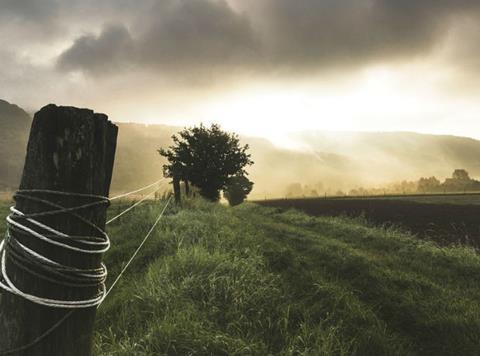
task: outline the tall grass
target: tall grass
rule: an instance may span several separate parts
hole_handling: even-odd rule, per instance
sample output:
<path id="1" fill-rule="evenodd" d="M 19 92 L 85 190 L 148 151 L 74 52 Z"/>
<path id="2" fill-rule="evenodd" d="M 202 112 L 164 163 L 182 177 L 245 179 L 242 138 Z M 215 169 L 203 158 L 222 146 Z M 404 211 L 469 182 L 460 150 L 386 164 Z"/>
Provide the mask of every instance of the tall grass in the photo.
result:
<path id="1" fill-rule="evenodd" d="M 171 209 L 127 275 L 100 309 L 97 323 L 96 348 L 97 354 L 116 355 L 188 354 L 209 355 L 262 355 L 271 354 L 294 355 L 474 355 L 478 354 L 480 333 L 480 306 L 477 300 L 480 290 L 480 259 L 474 251 L 462 248 L 440 248 L 393 229 L 368 227 L 364 222 L 339 218 L 315 218 L 293 211 L 283 212 L 248 204 L 233 209 L 193 200 L 185 209 Z M 122 263 L 135 247 L 161 207 L 157 202 L 138 209 L 111 229 L 113 249 L 105 258 L 112 272 L 117 273 Z"/>
<path id="2" fill-rule="evenodd" d="M 191 200 L 184 208 L 171 207 L 131 267 L 98 311 L 95 351 L 98 355 L 415 355 L 479 355 L 480 335 L 480 258 L 472 249 L 456 247 L 441 248 L 395 229 L 368 226 L 364 221 L 341 218 L 314 218 L 295 211 L 283 212 L 250 204 L 233 208 Z M 109 227 L 113 247 L 105 257 L 112 281 L 145 234 L 162 208 L 161 202 L 143 204 Z M 112 215 L 123 207 L 116 203 L 111 209 Z"/>

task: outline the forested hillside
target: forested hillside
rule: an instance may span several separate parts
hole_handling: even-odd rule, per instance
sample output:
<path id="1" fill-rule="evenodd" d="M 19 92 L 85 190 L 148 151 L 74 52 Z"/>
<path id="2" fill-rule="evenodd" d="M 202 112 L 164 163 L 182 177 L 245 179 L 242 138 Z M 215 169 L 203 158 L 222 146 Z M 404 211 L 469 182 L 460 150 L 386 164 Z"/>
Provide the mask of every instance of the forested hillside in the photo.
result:
<path id="1" fill-rule="evenodd" d="M 23 160 L 25 153 L 28 134 L 31 122 L 31 118 L 24 110 L 17 106 L 0 99 L 0 190 L 17 186 L 19 182 L 21 171 L 23 167 Z"/>

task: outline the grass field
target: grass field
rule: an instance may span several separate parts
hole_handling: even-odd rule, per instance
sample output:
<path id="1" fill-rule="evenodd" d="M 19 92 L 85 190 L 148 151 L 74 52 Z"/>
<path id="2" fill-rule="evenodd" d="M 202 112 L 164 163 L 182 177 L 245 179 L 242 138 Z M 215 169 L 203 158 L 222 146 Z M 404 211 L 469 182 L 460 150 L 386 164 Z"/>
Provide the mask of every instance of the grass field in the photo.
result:
<path id="1" fill-rule="evenodd" d="M 248 204 L 233 208 L 191 200 L 184 209 L 171 208 L 128 272 L 99 310 L 96 327 L 96 355 L 211 355 L 478 355 L 480 334 L 480 285 L 480 258 L 472 249 L 457 247 L 441 248 L 427 242 L 423 242 L 397 230 L 369 227 L 360 219 L 313 217 L 294 211 L 281 212 L 277 209 Z M 134 210 L 109 228 L 113 247 L 105 257 L 112 281 L 159 213 L 162 204 L 151 202 Z M 113 205 L 111 215 L 121 209 L 121 205 Z"/>
<path id="2" fill-rule="evenodd" d="M 448 196 L 422 196 L 375 198 L 352 198 L 330 199 L 319 198 L 291 199 L 284 199 L 260 201 L 257 204 L 284 209 L 295 208 L 314 216 L 346 216 L 355 217 L 362 216 L 368 221 L 377 225 L 395 225 L 414 233 L 421 238 L 434 241 L 442 245 L 461 244 L 480 248 L 480 204 L 468 204 L 476 199 L 480 199 L 479 195 L 472 195 L 458 196 L 450 195 Z"/>

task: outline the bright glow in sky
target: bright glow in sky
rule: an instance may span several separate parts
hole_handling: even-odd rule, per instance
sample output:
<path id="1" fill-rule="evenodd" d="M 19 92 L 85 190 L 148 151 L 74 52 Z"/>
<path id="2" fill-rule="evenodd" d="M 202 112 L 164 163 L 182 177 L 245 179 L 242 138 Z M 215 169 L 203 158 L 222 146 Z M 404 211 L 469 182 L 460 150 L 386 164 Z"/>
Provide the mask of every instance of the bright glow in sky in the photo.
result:
<path id="1" fill-rule="evenodd" d="M 480 2 L 451 2 L 375 0 L 294 0 L 161 0 L 45 1 L 26 0 L 5 2 L 0 5 L 0 98 L 17 104 L 32 112 L 49 103 L 87 107 L 107 114 L 115 121 L 174 124 L 179 126 L 216 122 L 226 128 L 243 134 L 266 137 L 279 144 L 290 146 L 299 145 L 286 139 L 291 133 L 302 130 L 355 131 L 414 131 L 428 133 L 461 135 L 480 138 L 480 76 L 478 72 L 480 53 Z"/>
<path id="2" fill-rule="evenodd" d="M 151 111 L 141 112 L 138 118 L 149 123 L 161 122 L 176 125 L 192 125 L 200 123 L 219 123 L 226 128 L 246 135 L 265 137 L 279 145 L 293 147 L 301 147 L 298 142 L 291 141 L 289 134 L 300 131 L 316 130 L 335 131 L 410 131 L 440 134 L 450 134 L 480 138 L 480 131 L 472 130 L 472 125 L 480 113 L 479 107 L 474 100 L 468 97 L 452 98 L 447 93 L 437 90 L 449 76 L 449 71 L 429 71 L 422 66 L 405 66 L 393 69 L 383 66 L 369 68 L 347 79 L 335 80 L 328 78 L 323 83 L 321 79 L 316 81 L 306 80 L 290 83 L 246 84 L 228 92 L 194 101 L 187 107 L 177 106 L 173 110 L 166 112 Z"/>

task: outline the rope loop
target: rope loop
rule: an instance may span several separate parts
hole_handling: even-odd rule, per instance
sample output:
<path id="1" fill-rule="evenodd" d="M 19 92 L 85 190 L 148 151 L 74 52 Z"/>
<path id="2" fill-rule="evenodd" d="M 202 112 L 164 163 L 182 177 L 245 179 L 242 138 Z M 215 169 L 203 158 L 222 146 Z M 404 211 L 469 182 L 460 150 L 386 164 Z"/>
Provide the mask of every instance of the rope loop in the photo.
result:
<path id="1" fill-rule="evenodd" d="M 15 207 L 10 207 L 10 214 L 7 218 L 7 231 L 4 240 L 0 242 L 0 288 L 37 304 L 55 308 L 62 308 L 67 310 L 64 316 L 57 321 L 48 329 L 29 343 L 7 350 L 0 350 L 0 355 L 9 355 L 26 350 L 41 342 L 56 329 L 79 308 L 99 307 L 117 283 L 140 250 L 159 222 L 171 200 L 171 195 L 158 217 L 139 246 L 110 287 L 107 292 L 105 284 L 107 276 L 107 268 L 102 262 L 99 268 L 82 268 L 66 265 L 45 256 L 28 246 L 25 242 L 34 238 L 38 239 L 45 243 L 67 250 L 71 253 L 86 254 L 102 254 L 110 248 L 110 240 L 105 231 L 92 222 L 80 215 L 79 211 L 105 206 L 109 206 L 110 202 L 147 189 L 159 183 L 162 179 L 143 188 L 111 198 L 95 195 L 46 190 L 19 190 L 14 195 L 15 200 L 22 199 L 37 203 L 53 209 L 35 213 L 25 214 Z M 42 297 L 27 293 L 19 289 L 9 277 L 7 269 L 7 260 L 17 267 L 26 271 L 37 278 L 68 287 L 73 288 L 89 288 L 98 291 L 90 297 L 80 300 L 60 300 Z M 56 216 L 65 214 L 75 218 L 93 230 L 96 236 L 74 236 L 57 230 L 37 220 L 38 218 Z M 94 200 L 75 207 L 65 207 L 59 204 L 38 196 L 36 194 Z M 138 202 L 110 220 L 108 223 L 115 220 L 138 205 L 158 190 L 157 189 Z"/>
<path id="2" fill-rule="evenodd" d="M 49 307 L 70 309 L 96 307 L 101 304 L 106 294 L 105 282 L 107 275 L 107 269 L 103 263 L 98 268 L 82 268 L 65 264 L 49 256 L 45 256 L 39 251 L 31 246 L 32 239 L 40 240 L 44 244 L 56 247 L 75 255 L 97 255 L 102 254 L 110 248 L 110 241 L 106 232 L 91 221 L 82 216 L 81 212 L 90 209 L 108 206 L 111 201 L 106 197 L 96 195 L 73 193 L 38 189 L 36 190 L 19 190 L 14 195 L 14 199 L 33 202 L 50 210 L 26 214 L 14 207 L 10 207 L 10 214 L 7 218 L 7 230 L 5 238 L 0 244 L 0 288 L 37 304 Z M 10 277 L 7 268 L 7 261 L 37 278 L 48 281 L 54 284 L 77 289 L 86 287 L 91 295 L 85 298 L 73 300 L 55 299 L 32 294 L 20 289 Z M 56 217 L 67 215 L 90 229 L 93 236 L 72 236 L 56 229 L 41 221 L 44 218 Z M 51 200 L 58 200 L 58 197 L 68 197 L 88 201 L 80 205 L 72 207 L 66 207 Z M 81 295 L 87 294 L 83 291 Z"/>

